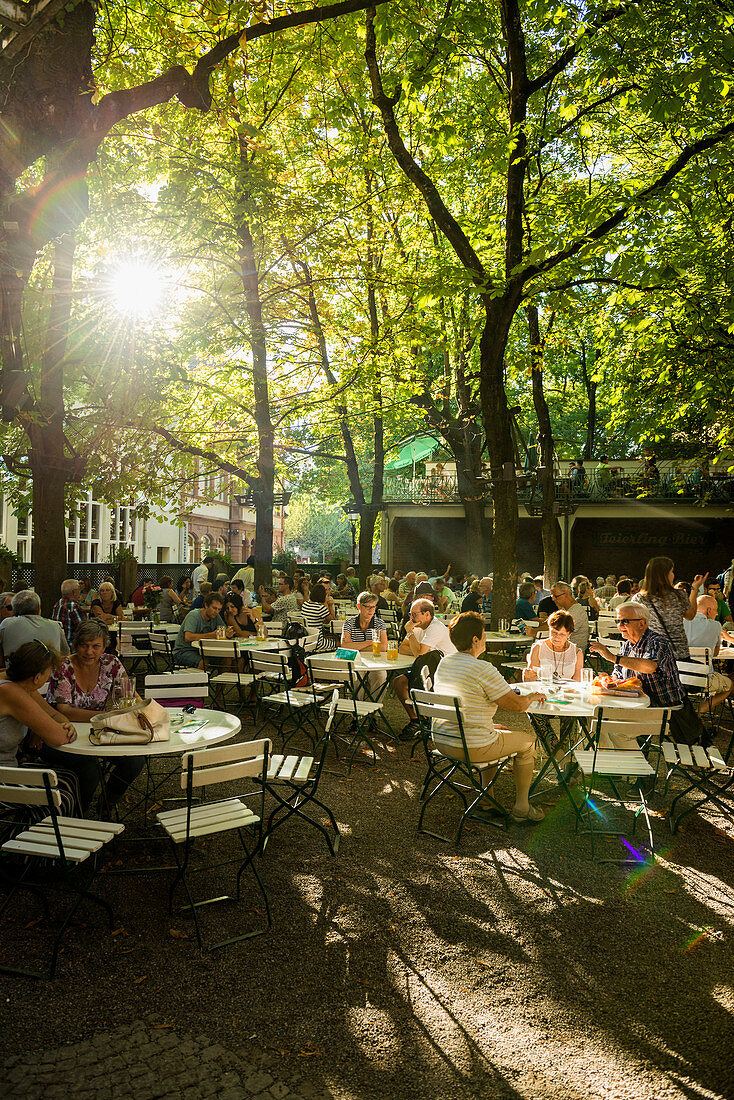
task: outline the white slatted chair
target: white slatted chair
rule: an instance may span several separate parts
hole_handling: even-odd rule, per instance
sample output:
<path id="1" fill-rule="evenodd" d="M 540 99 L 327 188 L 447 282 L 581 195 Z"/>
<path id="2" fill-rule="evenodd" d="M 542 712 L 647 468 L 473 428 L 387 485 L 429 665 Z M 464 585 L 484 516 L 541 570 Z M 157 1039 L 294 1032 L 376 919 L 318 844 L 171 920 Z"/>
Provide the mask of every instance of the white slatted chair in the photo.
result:
<path id="1" fill-rule="evenodd" d="M 450 843 L 450 838 L 423 828 L 424 814 L 429 804 L 439 792 L 446 789 L 460 798 L 464 808 L 456 833 L 455 844 L 459 845 L 465 823 L 481 801 L 490 802 L 497 819 L 481 818 L 486 823 L 508 828 L 510 820 L 509 814 L 490 792 L 504 767 L 518 754 L 509 754 L 481 767 L 471 763 L 465 737 L 463 714 L 459 698 L 430 691 L 412 689 L 410 695 L 414 708 L 428 740 L 434 719 L 449 720 L 457 727 L 463 751 L 463 760 L 445 756 L 436 748 L 428 759 L 429 770 L 421 795 L 422 805 L 418 821 L 418 831 Z M 437 785 L 427 794 L 429 786 L 434 780 Z"/>
<path id="2" fill-rule="evenodd" d="M 162 661 L 164 666 L 167 671 L 172 672 L 174 668 L 173 646 L 175 638 L 171 636 L 166 632 L 153 628 L 150 633 L 149 638 L 153 660 L 158 660 Z"/>
<path id="3" fill-rule="evenodd" d="M 304 754 L 272 754 L 269 759 L 268 773 L 265 786 L 268 794 L 277 802 L 268 819 L 263 844 L 264 849 L 274 831 L 294 816 L 310 824 L 324 835 L 332 857 L 337 854 L 340 840 L 340 832 L 332 811 L 318 797 L 319 782 L 330 741 L 330 731 L 336 712 L 339 690 L 335 690 L 325 731 L 320 743 L 318 758 Z M 312 803 L 327 815 L 335 834 L 333 838 L 324 826 L 304 811 Z"/>
<path id="4" fill-rule="evenodd" d="M 124 830 L 124 825 L 60 816 L 58 812 L 61 802 L 56 773 L 52 770 L 37 768 L 0 767 L 0 803 L 17 806 L 34 807 L 47 806 L 49 814 L 41 820 L 23 829 L 2 845 L 2 874 L 8 881 L 10 889 L 0 909 L 1 917 L 19 889 L 28 890 L 42 901 L 45 916 L 50 915 L 46 894 L 49 884 L 28 877 L 34 866 L 47 861 L 59 868 L 62 888 L 75 898 L 53 942 L 51 964 L 48 972 L 32 971 L 0 963 L 0 971 L 32 977 L 53 979 L 55 973 L 61 939 L 82 902 L 88 900 L 102 908 L 113 928 L 113 913 L 109 904 L 89 889 L 97 871 L 97 855 Z M 84 863 L 88 872 L 82 883 L 74 882 L 72 871 Z"/>
<path id="5" fill-rule="evenodd" d="M 313 656 L 307 658 L 306 662 L 309 667 L 315 696 L 320 691 L 337 689 L 345 695 L 337 700 L 335 723 L 345 725 L 348 721 L 349 727 L 345 735 L 349 757 L 348 771 L 351 771 L 355 755 L 360 748 L 362 742 L 366 742 L 372 753 L 374 763 L 377 758 L 376 752 L 370 733 L 376 733 L 376 724 L 375 715 L 383 709 L 383 703 L 358 699 L 359 679 L 354 672 L 354 662 L 345 660 L 337 662 Z M 331 707 L 320 700 L 321 709 L 329 711 Z"/>
<path id="6" fill-rule="evenodd" d="M 118 622 L 117 653 L 122 662 L 128 662 L 130 674 L 133 675 L 141 663 L 150 672 L 155 672 L 150 641 L 151 625 L 147 620 L 142 622 Z"/>
<path id="7" fill-rule="evenodd" d="M 669 821 L 672 833 L 677 832 L 680 822 L 686 817 L 708 803 L 712 803 L 730 819 L 734 818 L 734 804 L 731 800 L 734 786 L 734 768 L 727 765 L 716 747 L 712 746 L 705 749 L 699 745 L 689 745 L 665 740 L 662 745 L 662 752 L 666 767 L 666 791 L 671 778 L 680 775 L 688 785 L 673 798 L 669 812 Z M 678 802 L 695 790 L 699 796 L 681 812 L 677 812 Z"/>
<path id="8" fill-rule="evenodd" d="M 277 621 L 267 622 L 264 624 L 267 632 L 268 638 L 278 638 L 283 636 L 284 630 L 284 623 Z"/>
<path id="9" fill-rule="evenodd" d="M 227 692 L 231 689 L 236 690 L 238 699 L 238 709 L 248 707 L 255 679 L 253 675 L 240 671 L 240 653 L 235 639 L 201 639 L 191 643 L 201 653 L 204 670 L 209 677 L 213 705 L 218 709 L 227 710 Z"/>
<path id="10" fill-rule="evenodd" d="M 146 697 L 155 699 L 164 706 L 179 707 L 189 702 L 198 701 L 200 706 L 206 706 L 209 699 L 209 679 L 205 671 L 188 669 L 170 673 L 147 675 L 144 682 Z"/>
<path id="11" fill-rule="evenodd" d="M 249 655 L 257 694 L 257 709 L 263 720 L 257 731 L 256 736 L 260 735 L 267 726 L 273 726 L 281 735 L 283 749 L 299 732 L 304 732 L 314 747 L 321 735 L 316 722 L 317 712 L 322 700 L 313 690 L 310 680 L 307 688 L 295 689 L 290 686 L 292 675 L 286 651 L 273 652 L 251 651 Z"/>
<path id="12" fill-rule="evenodd" d="M 625 804 L 615 781 L 627 780 L 635 790 L 640 804 L 633 817 L 633 835 L 640 813 L 645 817 L 651 859 L 655 855 L 654 840 L 646 799 L 646 788 L 654 787 L 656 771 L 639 746 L 638 738 L 644 738 L 648 745 L 653 738 L 665 739 L 671 710 L 660 708 L 632 710 L 610 706 L 599 709 L 590 732 L 591 749 L 573 749 L 573 756 L 582 773 L 584 800 L 582 808 L 587 823 L 591 846 L 591 858 L 595 859 L 595 838 L 599 836 L 618 836 L 625 848 L 623 859 L 633 858 L 644 863 L 642 855 L 627 841 L 622 831 L 599 826 L 606 817 L 604 810 L 594 801 L 595 790 L 599 780 L 608 782 L 619 804 Z M 602 862 L 619 862 L 619 857 L 599 861 Z M 577 812 L 576 827 L 578 831 L 579 816 Z"/>
<path id="13" fill-rule="evenodd" d="M 197 909 L 215 901 L 230 900 L 227 895 L 195 901 L 192 895 L 187 875 L 192 850 L 196 841 L 225 832 L 236 831 L 246 856 L 237 870 L 235 900 L 239 901 L 241 877 L 248 867 L 253 873 L 263 897 L 267 916 L 267 927 L 242 933 L 210 945 L 211 951 L 235 942 L 263 934 L 272 924 L 268 897 L 254 861 L 255 856 L 262 848 L 265 787 L 269 765 L 270 742 L 265 740 L 200 750 L 184 754 L 182 762 L 181 787 L 186 793 L 186 806 L 161 812 L 155 815 L 170 840 L 178 870 L 169 892 L 169 912 L 172 912 L 174 894 L 179 884 L 183 884 L 189 903 L 187 907 L 194 919 L 198 945 L 204 949 Z M 221 783 L 241 782 L 246 779 L 259 784 L 259 813 L 255 814 L 241 797 L 230 797 L 215 801 L 196 802 L 196 798 Z M 255 844 L 248 848 L 244 831 L 253 832 Z M 196 871 L 213 869 L 196 865 Z"/>
<path id="14" fill-rule="evenodd" d="M 305 627 L 307 626 L 305 618 L 302 612 L 287 612 L 287 623 L 296 623 Z"/>

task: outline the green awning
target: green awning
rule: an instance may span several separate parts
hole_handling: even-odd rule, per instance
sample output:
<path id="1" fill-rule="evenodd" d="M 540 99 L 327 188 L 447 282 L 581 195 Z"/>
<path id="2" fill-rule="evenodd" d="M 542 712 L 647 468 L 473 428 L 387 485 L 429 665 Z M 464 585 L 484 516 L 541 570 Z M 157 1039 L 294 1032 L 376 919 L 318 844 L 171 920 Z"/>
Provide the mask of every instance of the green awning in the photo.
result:
<path id="1" fill-rule="evenodd" d="M 417 436 L 402 445 L 397 457 L 385 463 L 385 471 L 396 470 L 419 463 L 432 455 L 441 445 L 440 441 L 434 436 Z"/>

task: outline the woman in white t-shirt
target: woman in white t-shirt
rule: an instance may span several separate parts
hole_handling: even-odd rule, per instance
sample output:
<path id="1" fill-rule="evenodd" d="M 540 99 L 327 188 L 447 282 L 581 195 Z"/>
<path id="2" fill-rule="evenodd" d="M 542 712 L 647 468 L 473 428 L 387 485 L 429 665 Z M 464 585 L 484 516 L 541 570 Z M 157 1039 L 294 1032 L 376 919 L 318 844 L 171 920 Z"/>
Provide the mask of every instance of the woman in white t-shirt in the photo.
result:
<path id="1" fill-rule="evenodd" d="M 575 626 L 573 616 L 563 611 L 557 611 L 548 618 L 549 638 L 534 642 L 527 659 L 527 667 L 523 672 L 523 681 L 533 681 L 538 680 L 559 682 L 572 680 L 580 681 L 583 664 L 583 651 L 569 640 Z"/>
<path id="2" fill-rule="evenodd" d="M 533 702 L 546 700 L 543 694 L 517 695 L 493 665 L 477 659 L 486 650 L 486 635 L 483 617 L 475 612 L 464 612 L 453 620 L 449 628 L 450 639 L 458 651 L 444 657 L 437 667 L 433 686 L 435 693 L 455 696 L 460 699 L 464 723 L 463 728 L 470 761 L 477 764 L 487 764 L 515 752 L 513 766 L 516 795 L 510 818 L 515 822 L 537 822 L 544 818 L 543 810 L 529 804 L 528 796 L 535 761 L 535 735 L 525 731 L 513 731 L 494 728 L 493 717 L 498 706 L 511 712 L 525 712 Z M 465 759 L 459 728 L 455 720 L 433 720 L 433 742 L 441 753 L 453 759 Z M 482 810 L 491 808 L 480 803 Z"/>

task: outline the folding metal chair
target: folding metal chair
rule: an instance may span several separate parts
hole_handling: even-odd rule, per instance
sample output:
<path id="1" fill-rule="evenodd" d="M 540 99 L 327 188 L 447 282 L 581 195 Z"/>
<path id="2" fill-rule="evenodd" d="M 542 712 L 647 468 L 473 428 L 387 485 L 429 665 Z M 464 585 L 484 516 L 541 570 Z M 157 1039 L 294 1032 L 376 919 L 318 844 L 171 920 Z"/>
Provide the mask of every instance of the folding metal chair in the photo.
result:
<path id="1" fill-rule="evenodd" d="M 331 854 L 335 856 L 339 848 L 340 832 L 332 811 L 317 797 L 320 778 L 330 741 L 330 731 L 336 712 L 339 691 L 335 689 L 329 709 L 329 715 L 321 741 L 318 758 L 304 754 L 274 754 L 270 756 L 267 777 L 265 784 L 267 792 L 277 803 L 268 818 L 263 845 L 264 850 L 274 831 L 295 815 L 321 832 L 325 838 Z M 311 802 L 327 815 L 335 834 L 334 840 L 321 823 L 306 813 L 305 809 Z"/>
<path id="2" fill-rule="evenodd" d="M 244 709 L 249 706 L 255 680 L 253 675 L 240 671 L 240 662 L 241 654 L 235 639 L 203 639 L 191 643 L 201 653 L 204 670 L 209 677 L 213 706 L 218 709 L 227 710 L 227 692 L 232 688 L 236 689 L 238 700 L 238 710 Z"/>
<path id="3" fill-rule="evenodd" d="M 122 662 L 129 662 L 129 669 L 130 675 L 134 675 L 141 663 L 149 673 L 155 671 L 150 638 L 151 631 L 149 622 L 118 622 L 118 630 L 117 653 Z"/>
<path id="4" fill-rule="evenodd" d="M 200 706 L 205 706 L 209 700 L 209 679 L 205 670 L 187 669 L 173 672 L 147 675 L 144 681 L 145 696 L 156 700 L 165 706 L 179 707 L 193 701 L 198 702 Z"/>
<path id="5" fill-rule="evenodd" d="M 591 858 L 595 859 L 595 839 L 599 836 L 619 837 L 625 849 L 624 859 L 633 858 L 642 862 L 645 858 L 626 839 L 623 831 L 604 827 L 605 810 L 593 800 L 598 781 L 607 781 L 620 807 L 625 804 L 617 785 L 617 781 L 627 780 L 635 790 L 640 803 L 633 816 L 633 836 L 636 828 L 638 818 L 642 813 L 646 824 L 651 858 L 655 853 L 654 840 L 646 796 L 646 787 L 651 786 L 654 790 L 656 771 L 639 746 L 638 739 L 643 738 L 648 751 L 652 748 L 659 750 L 659 746 L 652 746 L 652 740 L 659 737 L 661 742 L 666 735 L 671 710 L 659 708 L 632 710 L 610 706 L 599 709 L 590 730 L 591 749 L 573 749 L 573 756 L 581 770 L 584 796 L 581 815 L 576 814 L 576 828 L 578 832 L 579 816 L 584 819 L 590 836 Z M 598 862 L 619 862 L 619 857 L 615 856 Z M 618 747 L 607 748 L 600 744 L 600 739 Z"/>
<path id="6" fill-rule="evenodd" d="M 189 903 L 184 910 L 190 910 L 194 919 L 198 946 L 204 949 L 197 908 L 216 902 L 233 899 L 226 895 L 194 901 L 189 884 L 188 875 L 238 861 L 234 858 L 188 870 L 195 841 L 224 832 L 236 830 L 245 855 L 237 870 L 235 900 L 239 901 L 242 875 L 249 868 L 254 875 L 265 903 L 268 927 L 242 933 L 211 945 L 210 951 L 262 934 L 272 926 L 268 897 L 253 858 L 262 848 L 265 788 L 268 773 L 270 742 L 265 739 L 242 744 L 199 750 L 183 755 L 180 787 L 186 791 L 186 806 L 158 813 L 157 819 L 171 841 L 177 872 L 169 892 L 169 913 L 173 908 L 173 898 L 179 884 L 183 885 Z M 231 797 L 217 801 L 196 801 L 195 792 L 204 793 L 219 784 L 249 779 L 259 784 L 259 814 L 254 813 L 240 797 Z M 249 848 L 245 838 L 246 832 L 254 834 L 255 844 Z"/>
<path id="7" fill-rule="evenodd" d="M 165 670 L 172 673 L 174 669 L 173 644 L 173 640 L 167 632 L 162 632 L 152 629 L 149 638 L 153 661 L 158 660 L 162 661 Z"/>
<path id="8" fill-rule="evenodd" d="M 318 708 L 322 702 L 309 682 L 308 688 L 295 689 L 290 686 L 292 677 L 287 651 L 249 653 L 257 695 L 257 709 L 263 720 L 257 731 L 256 737 L 270 724 L 280 733 L 283 749 L 300 731 L 304 732 L 314 747 L 320 739 L 321 733 L 315 721 Z"/>
<path id="9" fill-rule="evenodd" d="M 430 773 L 421 796 L 423 803 L 418 822 L 418 831 L 450 843 L 450 838 L 423 828 L 423 818 L 428 805 L 439 792 L 446 789 L 459 796 L 464 806 L 455 838 L 455 844 L 459 845 L 465 822 L 481 800 L 489 801 L 499 817 L 496 822 L 486 821 L 506 829 L 509 825 L 509 814 L 490 792 L 504 767 L 518 754 L 513 753 L 480 765 L 471 762 L 467 745 L 460 699 L 453 696 L 413 689 L 410 693 L 414 708 L 421 722 L 431 728 L 434 719 L 449 719 L 457 726 L 462 747 L 463 759 L 444 756 L 434 745 L 436 755 L 429 762 Z M 426 794 L 427 787 L 435 778 L 436 784 L 431 792 Z"/>
<path id="10" fill-rule="evenodd" d="M 50 916 L 46 894 L 49 889 L 58 889 L 70 893 L 75 899 L 65 916 L 54 940 L 49 972 L 34 971 L 0 964 L 0 971 L 31 977 L 53 979 L 56 969 L 61 939 L 82 902 L 90 901 L 102 908 L 113 927 L 113 913 L 108 903 L 89 889 L 97 873 L 97 854 L 125 829 L 122 824 L 93 821 L 58 815 L 61 802 L 56 773 L 52 770 L 20 767 L 0 767 L 0 803 L 29 807 L 47 805 L 48 816 L 24 829 L 2 844 L 2 876 L 9 883 L 9 893 L 0 909 L 0 918 L 19 889 L 30 891 L 41 901 L 45 917 Z M 29 876 L 34 867 L 44 861 L 55 865 L 60 873 L 60 883 L 51 879 L 41 882 L 33 881 Z M 90 860 L 91 872 L 80 885 L 72 880 L 72 869 Z"/>
<path id="11" fill-rule="evenodd" d="M 683 819 L 706 804 L 712 803 L 730 819 L 734 818 L 734 804 L 731 800 L 734 786 L 734 768 L 728 766 L 715 746 L 704 748 L 698 745 L 691 746 L 666 740 L 661 747 L 667 770 L 666 779 L 666 791 L 671 778 L 679 774 L 688 785 L 671 801 L 669 816 L 671 831 L 676 833 Z M 676 816 L 677 805 L 693 790 L 700 796 Z"/>
<path id="12" fill-rule="evenodd" d="M 354 662 L 346 660 L 340 661 L 321 659 L 317 656 L 309 656 L 306 661 L 312 680 L 314 694 L 324 690 L 331 691 L 335 688 L 346 693 L 344 697 L 340 697 L 337 701 L 335 722 L 343 725 L 349 722 L 349 730 L 343 735 L 347 741 L 349 756 L 348 770 L 350 771 L 356 754 L 362 742 L 366 742 L 372 753 L 374 763 L 377 759 L 375 747 L 370 735 L 377 732 L 375 716 L 383 710 L 383 703 L 357 698 L 361 683 L 355 672 Z M 331 705 L 323 705 L 321 699 L 322 710 L 329 710 Z"/>

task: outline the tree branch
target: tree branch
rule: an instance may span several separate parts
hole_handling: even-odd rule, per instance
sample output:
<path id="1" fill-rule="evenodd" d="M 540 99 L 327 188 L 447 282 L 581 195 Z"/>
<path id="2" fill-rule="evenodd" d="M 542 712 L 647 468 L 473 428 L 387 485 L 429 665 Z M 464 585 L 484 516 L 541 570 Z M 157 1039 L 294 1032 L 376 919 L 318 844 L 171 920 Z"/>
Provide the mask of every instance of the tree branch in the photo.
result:
<path id="1" fill-rule="evenodd" d="M 374 23 L 376 7 L 373 1 L 367 9 L 365 57 L 372 89 L 372 99 L 380 112 L 389 146 L 401 169 L 422 196 L 434 221 L 451 245 L 459 259 L 483 291 L 487 290 L 491 284 L 488 273 L 461 227 L 445 205 L 432 181 L 420 167 L 404 143 L 395 118 L 394 108 L 401 96 L 398 89 L 390 97 L 385 92 L 377 59 Z"/>
<path id="2" fill-rule="evenodd" d="M 608 24 L 626 14 L 641 1 L 633 0 L 633 2 L 621 5 L 602 13 L 593 23 L 588 25 L 573 45 L 567 47 L 543 73 L 528 82 L 528 94 L 531 95 L 548 84 L 567 67 L 578 55 L 582 43 L 595 35 Z"/>
<path id="3" fill-rule="evenodd" d="M 591 243 L 601 240 L 624 221 L 632 211 L 663 190 L 683 169 L 690 161 L 700 154 L 724 142 L 730 135 L 734 134 L 734 120 L 719 129 L 713 134 L 689 145 L 670 163 L 668 167 L 659 177 L 646 187 L 637 192 L 628 202 L 618 207 L 616 211 L 582 236 L 577 238 L 564 248 L 539 263 L 528 266 L 518 276 L 522 284 L 554 268 L 567 259 L 575 255 Z"/>

